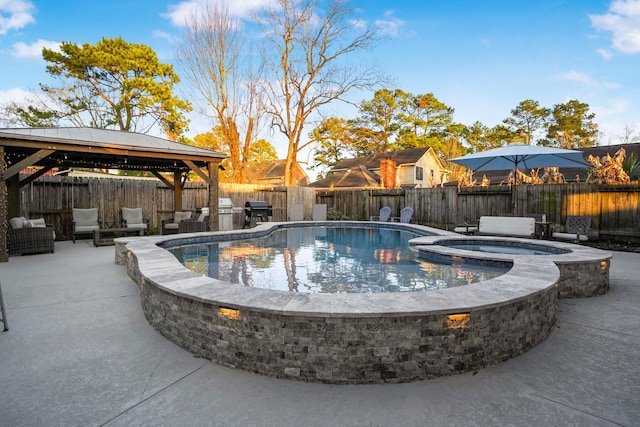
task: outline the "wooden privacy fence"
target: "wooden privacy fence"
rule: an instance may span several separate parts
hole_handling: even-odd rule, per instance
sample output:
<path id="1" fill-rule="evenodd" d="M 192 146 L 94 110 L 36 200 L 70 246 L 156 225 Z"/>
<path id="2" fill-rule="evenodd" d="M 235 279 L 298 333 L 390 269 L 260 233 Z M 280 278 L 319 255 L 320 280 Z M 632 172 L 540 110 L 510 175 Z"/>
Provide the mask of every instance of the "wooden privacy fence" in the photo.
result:
<path id="1" fill-rule="evenodd" d="M 287 221 L 289 205 L 303 204 L 305 218 L 310 219 L 313 203 L 327 204 L 330 217 L 337 212 L 353 220 L 367 220 L 384 206 L 392 207 L 392 216 L 398 216 L 402 207 L 409 206 L 415 208 L 412 222 L 446 228 L 466 221 L 474 221 L 483 215 L 524 215 L 530 213 L 545 213 L 549 221 L 563 225 L 567 215 L 591 215 L 594 236 L 629 236 L 640 237 L 640 187 L 636 185 L 616 186 L 601 186 L 594 184 L 564 184 L 475 187 L 459 189 L 454 186 L 416 189 L 372 190 L 344 190 L 322 191 L 307 187 L 275 187 L 260 185 L 219 184 L 219 197 L 230 198 L 236 208 L 242 208 L 248 200 L 263 200 L 273 207 L 273 221 Z M 59 235 L 64 238 L 70 228 L 72 208 L 99 207 L 100 219 L 120 222 L 120 207 L 141 207 L 152 228 L 158 229 L 163 218 L 171 217 L 173 213 L 173 192 L 157 179 L 88 178 L 45 176 L 21 187 L 21 215 L 33 218 L 44 217 L 46 222 L 54 224 Z M 183 210 L 193 211 L 208 204 L 208 192 L 205 183 L 187 182 L 183 194 Z"/>
<path id="2" fill-rule="evenodd" d="M 472 187 L 459 190 L 454 186 L 414 189 L 380 190 L 351 190 L 317 191 L 317 203 L 325 203 L 330 208 L 352 219 L 365 220 L 371 215 L 376 215 L 382 206 L 391 206 L 393 216 L 398 216 L 401 209 L 406 206 L 415 208 L 412 222 L 444 228 L 450 228 L 465 221 L 475 221 L 484 215 L 524 215 L 532 213 L 546 214 L 548 221 L 557 224 L 564 224 L 567 215 L 587 215 L 592 217 L 592 230 L 594 238 L 602 237 L 627 236 L 640 237 L 640 189 L 639 185 L 611 186 L 573 183 L 563 184 L 504 186 L 492 186 L 484 188 Z"/>
<path id="3" fill-rule="evenodd" d="M 26 185 L 21 188 L 21 215 L 31 218 L 45 217 L 45 222 L 54 225 L 58 236 L 62 239 L 67 238 L 71 229 L 72 208 L 98 208 L 100 220 L 112 222 L 116 224 L 120 224 L 120 208 L 125 207 L 142 207 L 144 217 L 149 220 L 151 229 L 159 229 L 163 218 L 172 217 L 174 210 L 174 192 L 157 179 L 86 178 L 82 177 L 44 176 Z M 309 213 L 315 200 L 315 190 L 304 187 L 275 188 L 263 185 L 238 185 L 221 183 L 219 187 L 219 197 L 230 198 L 235 207 L 242 208 L 249 200 L 264 200 L 273 207 L 273 221 L 287 221 L 287 206 L 293 203 L 307 204 Z M 208 205 L 208 193 L 206 184 L 201 182 L 186 182 L 182 195 L 183 210 L 192 211 Z"/>

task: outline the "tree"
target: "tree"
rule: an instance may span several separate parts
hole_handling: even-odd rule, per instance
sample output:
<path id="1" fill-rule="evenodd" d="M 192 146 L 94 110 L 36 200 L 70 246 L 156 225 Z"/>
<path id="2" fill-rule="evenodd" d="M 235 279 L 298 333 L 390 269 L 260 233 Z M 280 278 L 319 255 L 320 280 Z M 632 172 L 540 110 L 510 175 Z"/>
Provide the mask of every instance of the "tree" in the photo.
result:
<path id="1" fill-rule="evenodd" d="M 251 164 L 266 162 L 277 160 L 277 154 L 276 150 L 271 143 L 263 139 L 259 139 L 251 144 L 243 163 L 244 168 L 250 168 Z M 220 126 L 210 131 L 199 134 L 195 136 L 193 141 L 186 141 L 190 144 L 201 148 L 228 153 L 229 149 L 227 142 L 224 138 Z M 221 181 L 228 182 L 243 183 L 247 181 L 236 181 L 238 174 L 235 173 L 235 166 L 229 157 L 220 162 L 224 170 L 220 177 Z"/>
<path id="2" fill-rule="evenodd" d="M 342 160 L 346 158 L 348 154 L 353 154 L 351 135 L 351 124 L 345 119 L 334 117 L 330 117 L 324 121 L 311 132 L 310 139 L 316 142 L 314 153 L 314 160 L 313 169 L 330 169 Z M 326 176 L 326 170 L 317 174 L 319 178 Z"/>
<path id="3" fill-rule="evenodd" d="M 245 182 L 245 172 L 250 161 L 252 146 L 255 142 L 260 120 L 263 113 L 257 84 L 258 75 L 254 73 L 250 59 L 251 55 L 244 55 L 245 39 L 241 23 L 231 19 L 227 10 L 207 4 L 203 10 L 191 15 L 184 30 L 184 40 L 177 52 L 178 66 L 198 98 L 205 100 L 202 111 L 212 119 L 216 135 L 222 142 L 220 147 L 229 153 L 230 170 L 234 171 L 231 180 L 238 183 Z"/>
<path id="4" fill-rule="evenodd" d="M 77 126 L 88 126 L 102 128 L 113 128 L 126 131 L 148 132 L 158 124 L 171 140 L 176 140 L 187 128 L 188 121 L 182 114 L 191 110 L 189 103 L 174 96 L 172 90 L 179 80 L 171 65 L 160 63 L 154 51 L 146 45 L 129 43 L 120 38 L 110 39 L 104 38 L 94 46 L 86 43 L 81 46 L 68 42 L 61 42 L 60 52 L 43 48 L 43 59 L 50 64 L 46 68 L 47 72 L 59 81 L 59 86 L 40 85 L 42 96 L 38 104 L 27 107 L 13 105 L 11 109 L 20 122 L 33 126 L 57 126 L 67 122 Z"/>
<path id="5" fill-rule="evenodd" d="M 539 107 L 539 102 L 529 99 L 523 101 L 515 108 L 511 110 L 512 117 L 507 118 L 503 121 L 511 132 L 515 134 L 523 133 L 524 139 L 524 143 L 531 144 L 532 138 L 534 134 L 545 126 L 551 112 L 548 108 Z"/>
<path id="6" fill-rule="evenodd" d="M 359 134 L 368 139 L 367 145 L 375 152 L 386 152 L 390 150 L 392 142 L 395 140 L 397 133 L 400 129 L 400 124 L 398 120 L 398 116 L 401 110 L 400 98 L 407 95 L 399 89 L 392 90 L 388 89 L 380 89 L 375 92 L 372 100 L 369 101 L 363 100 L 360 105 L 360 116 L 356 122 L 363 129 L 367 129 L 371 132 L 366 133 L 361 131 Z"/>
<path id="7" fill-rule="evenodd" d="M 596 140 L 598 133 L 597 126 L 593 121 L 595 114 L 589 112 L 589 105 L 575 100 L 571 100 L 566 103 L 554 105 L 552 110 L 550 123 L 547 133 L 547 139 L 542 142 L 546 145 L 569 149 L 589 147 L 595 145 Z"/>
<path id="8" fill-rule="evenodd" d="M 275 6 L 260 11 L 257 17 L 266 37 L 266 42 L 262 57 L 267 61 L 269 74 L 264 80 L 265 108 L 271 119 L 272 126 L 285 136 L 287 144 L 284 185 L 293 185 L 295 181 L 295 168 L 298 153 L 314 141 L 303 142 L 304 128 L 320 109 L 335 100 L 344 100 L 345 95 L 355 89 L 369 89 L 380 80 L 371 68 L 345 62 L 348 56 L 368 48 L 374 40 L 374 32 L 368 29 L 359 30 L 358 21 L 352 19 L 353 11 L 347 1 L 334 0 L 321 10 L 316 0 L 275 0 Z"/>
<path id="9" fill-rule="evenodd" d="M 398 138 L 395 144 L 397 148 L 431 147 L 440 152 L 444 151 L 447 144 L 445 140 L 450 136 L 450 127 L 453 123 L 453 117 L 454 109 L 447 106 L 435 97 L 433 93 L 415 95 L 402 92 L 400 96 L 400 104 L 401 110 L 398 116 L 400 127 Z"/>

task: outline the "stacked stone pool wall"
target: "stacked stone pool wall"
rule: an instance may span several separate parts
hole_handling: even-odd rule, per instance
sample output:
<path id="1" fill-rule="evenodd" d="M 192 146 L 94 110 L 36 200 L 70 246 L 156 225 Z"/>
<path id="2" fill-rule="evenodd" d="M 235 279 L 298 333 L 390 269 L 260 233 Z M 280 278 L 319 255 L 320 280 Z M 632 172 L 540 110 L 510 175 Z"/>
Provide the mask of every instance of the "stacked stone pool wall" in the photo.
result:
<path id="1" fill-rule="evenodd" d="M 534 264 L 525 257 L 515 257 L 510 273 L 481 283 L 455 288 L 427 292 L 395 294 L 294 294 L 228 284 L 190 272 L 157 243 L 168 240 L 167 236 L 137 239 L 119 239 L 116 248 L 116 262 L 127 265 L 129 276 L 140 286 L 143 311 L 150 324 L 167 338 L 196 355 L 223 365 L 275 377 L 338 384 L 352 384 L 414 381 L 470 371 L 493 365 L 523 353 L 543 340 L 554 330 L 557 312 L 558 284 L 561 274 L 557 264 L 547 257 L 542 257 Z M 172 237 L 197 242 L 222 233 L 202 233 Z M 254 233 L 264 233 L 273 228 L 291 226 L 286 223 L 271 223 L 258 226 Z M 408 229 L 428 229 L 421 226 L 407 225 Z M 429 229 L 434 235 L 442 230 Z"/>

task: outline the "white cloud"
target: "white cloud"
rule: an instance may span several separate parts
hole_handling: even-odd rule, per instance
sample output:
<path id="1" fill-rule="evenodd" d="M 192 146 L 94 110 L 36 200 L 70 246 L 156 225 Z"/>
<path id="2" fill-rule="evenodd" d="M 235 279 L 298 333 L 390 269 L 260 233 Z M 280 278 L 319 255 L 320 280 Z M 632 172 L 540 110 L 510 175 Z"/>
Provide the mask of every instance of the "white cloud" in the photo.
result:
<path id="1" fill-rule="evenodd" d="M 157 30 L 153 32 L 153 36 L 165 40 L 171 44 L 174 44 L 179 43 L 180 39 L 177 37 L 169 33 Z"/>
<path id="2" fill-rule="evenodd" d="M 613 56 L 613 54 L 611 51 L 604 49 L 597 49 L 598 54 L 606 61 L 610 60 Z"/>
<path id="3" fill-rule="evenodd" d="M 35 6 L 29 0 L 0 0 L 0 35 L 5 35 L 10 29 L 20 29 L 36 21 L 35 20 L 31 13 Z"/>
<path id="4" fill-rule="evenodd" d="M 49 41 L 40 39 L 35 42 L 29 45 L 23 42 L 20 42 L 13 44 L 13 56 L 23 58 L 38 58 L 42 57 L 42 49 L 46 48 L 50 50 L 59 51 L 60 49 L 60 42 Z"/>
<path id="5" fill-rule="evenodd" d="M 593 27 L 599 31 L 612 32 L 612 37 L 611 46 L 613 50 L 628 54 L 636 54 L 640 53 L 640 0 L 614 0 L 609 7 L 609 12 L 603 15 L 589 15 Z"/>
<path id="6" fill-rule="evenodd" d="M 33 99 L 34 95 L 33 93 L 19 88 L 15 88 L 7 90 L 4 91 L 0 91 L 0 105 L 4 105 L 11 102 L 16 102 L 20 103 L 26 101 L 24 100 Z"/>
<path id="7" fill-rule="evenodd" d="M 584 73 L 578 72 L 574 70 L 568 72 L 559 74 L 555 77 L 559 80 L 564 80 L 587 85 L 592 86 L 602 87 L 610 89 L 616 89 L 620 88 L 620 84 L 603 81 L 599 81 Z"/>
<path id="8" fill-rule="evenodd" d="M 187 0 L 174 5 L 169 6 L 169 11 L 163 15 L 166 18 L 175 26 L 182 27 L 192 14 L 201 10 L 208 4 L 212 6 L 217 6 L 227 8 L 229 15 L 241 18 L 246 17 L 254 10 L 267 6 L 275 1 L 271 0 L 244 0 L 240 1 L 236 0 Z"/>
<path id="9" fill-rule="evenodd" d="M 598 118 L 615 117 L 622 115 L 628 112 L 631 104 L 628 100 L 622 99 L 609 99 L 606 106 L 594 106 L 592 109 Z"/>
<path id="10" fill-rule="evenodd" d="M 405 26 L 405 21 L 398 18 L 393 18 L 394 11 L 388 11 L 384 13 L 384 19 L 377 19 L 375 22 L 375 26 L 381 34 L 386 35 L 393 36 L 397 36 L 401 27 Z"/>

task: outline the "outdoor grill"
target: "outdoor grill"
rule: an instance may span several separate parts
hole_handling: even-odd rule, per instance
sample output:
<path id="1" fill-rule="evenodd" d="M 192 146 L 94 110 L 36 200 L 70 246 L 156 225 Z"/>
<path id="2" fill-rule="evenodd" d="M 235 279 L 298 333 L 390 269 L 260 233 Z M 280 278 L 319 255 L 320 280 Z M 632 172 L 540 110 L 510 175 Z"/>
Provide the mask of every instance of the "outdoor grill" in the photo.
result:
<path id="1" fill-rule="evenodd" d="M 251 227 L 253 221 L 259 219 L 262 221 L 268 221 L 268 217 L 273 215 L 273 211 L 272 206 L 268 205 L 265 201 L 247 201 L 244 208 L 245 214 L 245 219 L 243 227 L 244 228 L 248 226 Z"/>

